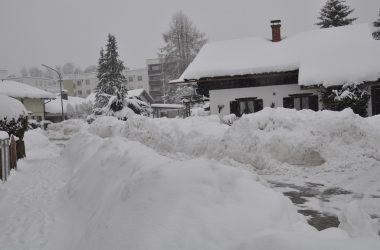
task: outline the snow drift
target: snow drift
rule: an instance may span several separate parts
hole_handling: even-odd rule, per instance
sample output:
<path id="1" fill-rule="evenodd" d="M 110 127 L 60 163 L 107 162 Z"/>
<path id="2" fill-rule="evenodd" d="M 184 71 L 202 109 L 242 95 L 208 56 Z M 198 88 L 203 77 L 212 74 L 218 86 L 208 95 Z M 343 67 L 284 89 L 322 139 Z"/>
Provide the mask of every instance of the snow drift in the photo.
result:
<path id="1" fill-rule="evenodd" d="M 72 166 L 72 175 L 63 197 L 64 207 L 61 212 L 62 218 L 56 228 L 56 233 L 47 248 L 64 249 L 233 249 L 355 249 L 359 246 L 364 249 L 378 249 L 380 241 L 368 239 L 350 239 L 341 229 L 329 229 L 327 233 L 317 231 L 306 223 L 304 218 L 298 214 L 290 201 L 282 195 L 264 186 L 257 181 L 257 177 L 249 171 L 224 165 L 212 160 L 200 159 L 176 161 L 158 154 L 151 149 L 137 142 L 133 142 L 121 137 L 103 138 L 83 132 L 78 134 L 68 142 L 64 154 L 68 166 Z"/>
<path id="2" fill-rule="evenodd" d="M 261 172 L 268 173 L 285 171 L 288 166 L 314 167 L 315 171 L 341 171 L 347 169 L 357 169 L 379 165 L 380 159 L 380 132 L 377 128 L 380 120 L 375 118 L 362 118 L 348 109 L 341 112 L 325 111 L 316 112 L 308 110 L 299 111 L 280 108 L 274 109 L 266 108 L 262 111 L 257 113 L 244 116 L 230 126 L 222 124 L 217 116 L 205 117 L 192 117 L 185 119 L 154 119 L 137 116 L 132 117 L 126 122 L 120 122 L 115 119 L 107 117 L 96 120 L 90 127 L 91 132 L 103 137 L 122 136 L 138 141 L 165 155 L 177 154 L 193 157 L 203 156 L 207 158 L 222 159 L 229 158 L 244 164 L 248 164 Z"/>

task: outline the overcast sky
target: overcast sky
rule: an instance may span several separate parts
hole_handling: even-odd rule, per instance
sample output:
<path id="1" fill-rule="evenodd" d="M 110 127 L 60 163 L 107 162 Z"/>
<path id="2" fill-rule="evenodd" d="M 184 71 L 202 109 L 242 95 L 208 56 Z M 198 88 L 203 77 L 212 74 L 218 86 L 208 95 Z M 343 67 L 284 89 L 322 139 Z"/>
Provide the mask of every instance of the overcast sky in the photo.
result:
<path id="1" fill-rule="evenodd" d="M 23 66 L 37 66 L 42 63 L 50 65 L 62 65 L 66 62 L 72 62 L 83 69 L 88 65 L 97 63 L 100 48 L 105 44 L 108 33 L 114 34 L 118 42 L 120 56 L 128 68 L 145 67 L 145 59 L 156 57 L 157 49 L 163 45 L 161 34 L 168 29 L 171 17 L 176 11 L 181 10 L 190 18 L 201 31 L 206 33 L 209 41 L 214 41 L 245 37 L 258 36 L 270 37 L 271 33 L 269 21 L 273 19 L 281 19 L 283 24 L 283 35 L 291 35 L 298 32 L 318 28 L 314 24 L 317 20 L 318 13 L 326 0 L 164 0 L 34 0 L 0 0 L 0 69 L 8 69 L 10 73 L 17 74 Z M 352 16 L 359 17 L 358 23 L 371 22 L 377 19 L 380 8 L 380 0 L 347 0 L 348 5 L 356 9 Z"/>

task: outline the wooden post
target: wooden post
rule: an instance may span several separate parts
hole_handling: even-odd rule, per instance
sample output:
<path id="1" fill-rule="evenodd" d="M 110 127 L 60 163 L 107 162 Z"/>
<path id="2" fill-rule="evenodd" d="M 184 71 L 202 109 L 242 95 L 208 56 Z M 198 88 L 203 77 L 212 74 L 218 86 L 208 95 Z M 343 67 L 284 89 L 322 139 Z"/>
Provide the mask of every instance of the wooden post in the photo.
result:
<path id="1" fill-rule="evenodd" d="M 20 159 L 25 157 L 26 155 L 25 150 L 25 146 L 24 141 L 19 139 L 20 140 L 16 141 L 17 157 L 17 159 Z"/>
<path id="2" fill-rule="evenodd" d="M 11 137 L 10 144 L 9 149 L 10 147 L 10 168 L 13 169 L 17 169 L 17 151 L 16 142 L 13 135 Z"/>

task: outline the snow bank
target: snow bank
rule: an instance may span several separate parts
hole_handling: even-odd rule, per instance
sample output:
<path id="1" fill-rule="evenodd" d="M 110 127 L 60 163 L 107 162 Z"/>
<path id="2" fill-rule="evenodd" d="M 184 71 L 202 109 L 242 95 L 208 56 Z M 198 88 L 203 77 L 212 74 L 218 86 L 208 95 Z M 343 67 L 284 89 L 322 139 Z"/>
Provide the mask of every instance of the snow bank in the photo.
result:
<path id="1" fill-rule="evenodd" d="M 47 137 L 46 133 L 42 130 L 38 128 L 39 129 L 30 130 L 26 131 L 24 136 L 25 146 L 27 158 L 28 160 L 33 159 L 44 159 L 56 157 L 59 155 L 59 150 L 57 146 L 53 143 L 51 143 Z"/>
<path id="2" fill-rule="evenodd" d="M 228 156 L 240 162 L 247 163 L 265 171 L 281 171 L 281 164 L 308 166 L 321 166 L 324 171 L 328 169 L 338 171 L 348 168 L 361 168 L 379 163 L 380 159 L 379 145 L 380 137 L 380 131 L 374 127 L 365 119 L 355 114 L 349 109 L 339 112 L 324 111 L 316 112 L 305 110 L 299 111 L 281 108 L 275 109 L 266 108 L 261 112 L 251 115 L 244 116 L 233 124 L 227 132 L 223 135 L 216 152 L 217 157 Z"/>
<path id="3" fill-rule="evenodd" d="M 48 125 L 48 130 L 47 128 L 48 136 L 49 138 L 54 139 L 68 139 L 74 134 L 75 134 L 84 129 L 88 126 L 86 122 L 80 119 L 70 119 L 59 123 L 52 123 Z"/>
<path id="4" fill-rule="evenodd" d="M 330 230 L 326 233 L 320 233 L 306 223 L 304 218 L 298 214 L 288 198 L 262 185 L 252 173 L 238 168 L 227 166 L 212 160 L 200 159 L 176 161 L 160 155 L 143 145 L 120 137 L 102 138 L 83 132 L 73 137 L 66 145 L 64 155 L 67 165 L 72 167 L 72 175 L 63 197 L 64 207 L 60 212 L 62 216 L 56 227 L 55 235 L 46 249 L 130 249 L 267 249 L 356 249 L 360 246 L 366 249 L 378 249 L 380 242 L 375 240 L 349 239 L 345 233 L 338 229 Z"/>
<path id="5" fill-rule="evenodd" d="M 365 237 L 378 237 L 378 231 L 374 223 L 368 214 L 364 212 L 360 206 L 358 201 L 354 200 L 348 204 L 348 205 L 341 214 L 339 219 L 340 223 L 339 228 L 344 230 L 350 234 L 350 236 L 356 237 L 360 236 Z"/>
<path id="6" fill-rule="evenodd" d="M 219 117 L 215 116 L 195 117 L 191 117 L 184 119 L 179 118 L 175 119 L 162 118 L 160 119 L 153 119 L 139 116 L 135 116 L 127 121 L 125 127 L 126 127 L 124 135 L 130 139 L 139 141 L 151 147 L 164 154 L 179 152 L 194 156 L 208 155 L 217 147 L 221 136 L 225 133 L 228 128 L 228 126 L 221 124 Z"/>
<path id="7" fill-rule="evenodd" d="M 132 117 L 126 122 L 120 122 L 115 119 L 108 119 L 96 121 L 90 127 L 90 131 L 103 137 L 119 135 L 138 141 L 166 155 L 180 153 L 191 156 L 201 156 L 218 159 L 230 158 L 241 163 L 248 164 L 264 173 L 276 173 L 287 170 L 288 165 L 307 167 L 312 167 L 317 171 L 341 171 L 349 169 L 361 169 L 380 164 L 380 133 L 378 129 L 379 123 L 373 118 L 361 118 L 348 109 L 341 112 L 324 111 L 316 112 L 308 110 L 299 111 L 280 108 L 274 109 L 266 108 L 262 111 L 254 114 L 244 116 L 230 126 L 222 125 L 218 116 L 203 117 L 190 117 L 186 119 L 154 119 L 137 116 Z"/>

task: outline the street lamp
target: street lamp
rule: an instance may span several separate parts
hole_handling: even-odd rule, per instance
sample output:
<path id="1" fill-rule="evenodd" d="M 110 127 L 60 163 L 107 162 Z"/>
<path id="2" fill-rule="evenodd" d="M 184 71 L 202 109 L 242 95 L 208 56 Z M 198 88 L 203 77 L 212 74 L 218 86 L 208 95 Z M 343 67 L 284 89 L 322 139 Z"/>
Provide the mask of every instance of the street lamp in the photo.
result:
<path id="1" fill-rule="evenodd" d="M 41 64 L 42 66 L 54 71 L 58 74 L 60 87 L 60 91 L 61 105 L 61 121 L 64 121 L 64 112 L 63 107 L 62 90 L 62 77 L 59 71 L 56 70 L 44 64 Z"/>

